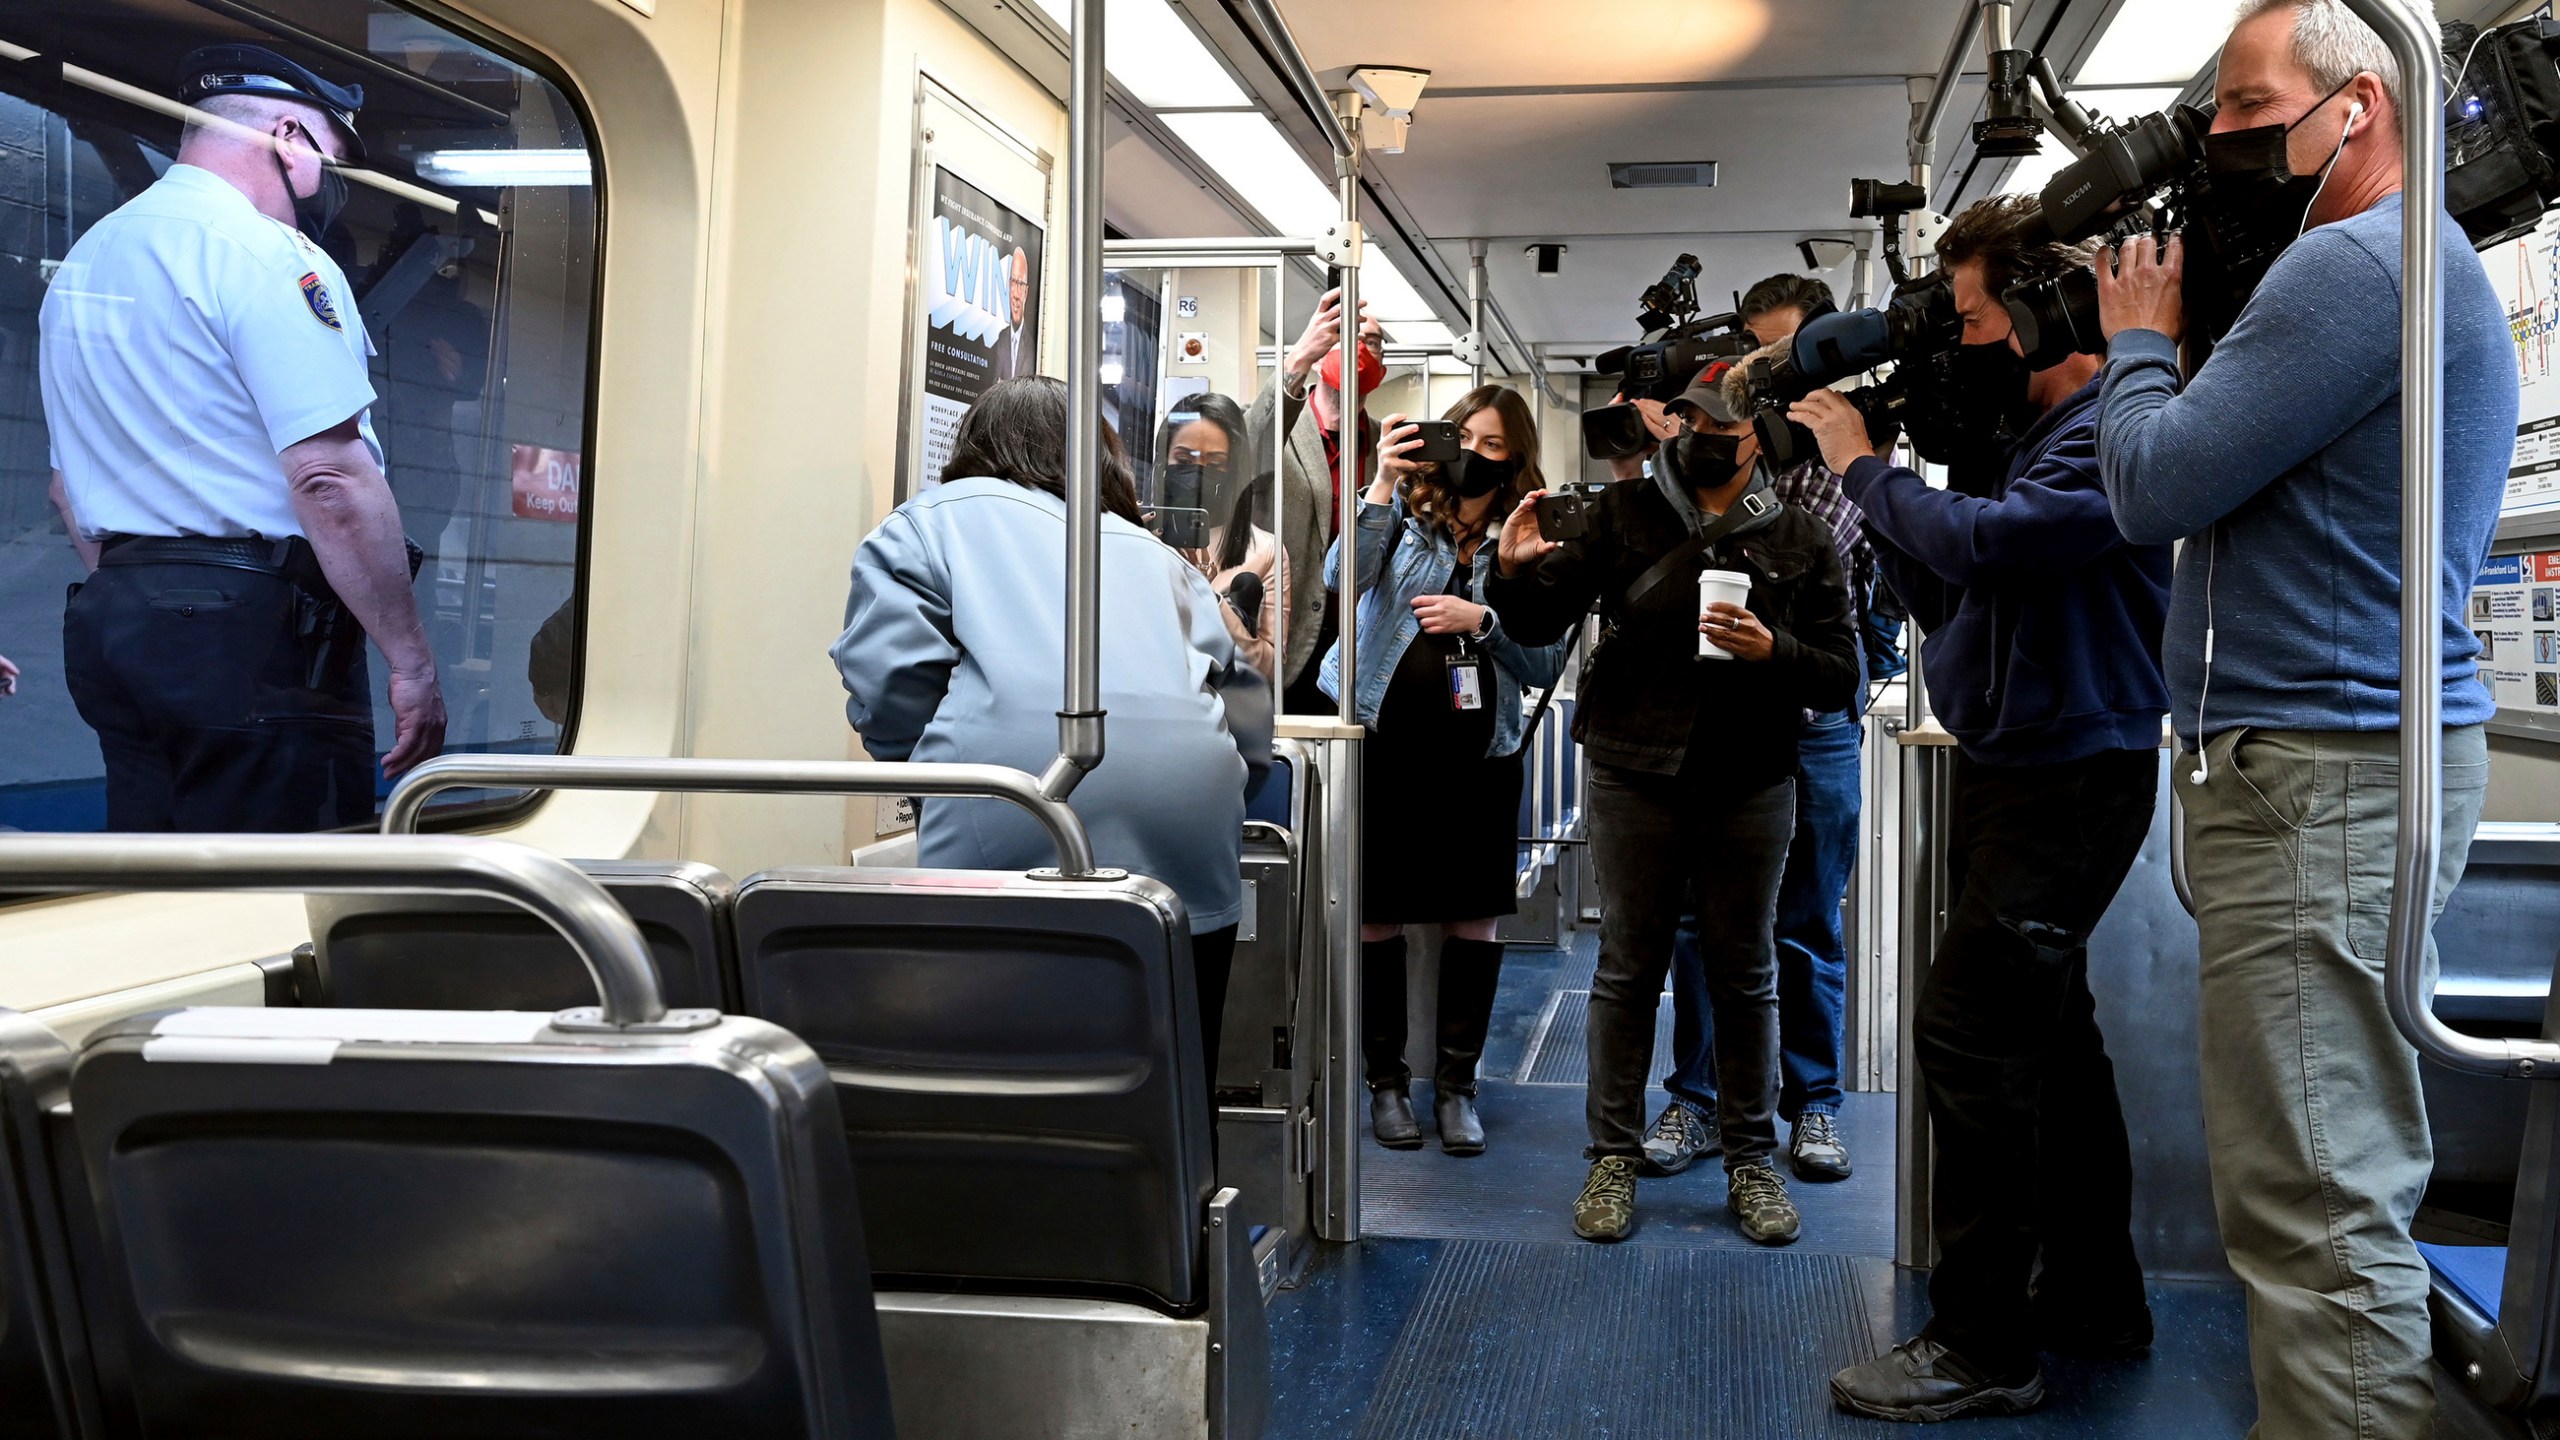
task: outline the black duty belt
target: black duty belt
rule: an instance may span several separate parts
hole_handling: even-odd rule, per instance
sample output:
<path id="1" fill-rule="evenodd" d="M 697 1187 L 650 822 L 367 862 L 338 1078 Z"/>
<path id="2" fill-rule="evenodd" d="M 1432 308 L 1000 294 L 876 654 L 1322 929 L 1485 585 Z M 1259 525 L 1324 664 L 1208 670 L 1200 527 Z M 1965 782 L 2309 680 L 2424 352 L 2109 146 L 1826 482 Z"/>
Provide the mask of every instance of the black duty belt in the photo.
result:
<path id="1" fill-rule="evenodd" d="M 294 579 L 299 568 L 294 563 L 296 549 L 307 544 L 297 538 L 162 536 L 111 535 L 101 542 L 100 566 L 164 564 L 213 565 Z"/>

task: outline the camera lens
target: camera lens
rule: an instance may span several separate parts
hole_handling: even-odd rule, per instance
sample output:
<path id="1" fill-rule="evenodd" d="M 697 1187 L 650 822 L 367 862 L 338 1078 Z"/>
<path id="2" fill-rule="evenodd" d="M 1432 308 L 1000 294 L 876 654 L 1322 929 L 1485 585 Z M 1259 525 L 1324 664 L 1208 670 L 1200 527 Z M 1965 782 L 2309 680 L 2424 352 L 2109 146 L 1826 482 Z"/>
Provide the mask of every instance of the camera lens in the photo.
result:
<path id="1" fill-rule="evenodd" d="M 1851 180 L 1851 196 L 1850 217 L 1855 218 L 1873 218 L 1904 213 L 1923 208 L 1927 203 L 1927 192 L 1921 185 L 1909 182 L 1891 182 L 1868 178 Z"/>

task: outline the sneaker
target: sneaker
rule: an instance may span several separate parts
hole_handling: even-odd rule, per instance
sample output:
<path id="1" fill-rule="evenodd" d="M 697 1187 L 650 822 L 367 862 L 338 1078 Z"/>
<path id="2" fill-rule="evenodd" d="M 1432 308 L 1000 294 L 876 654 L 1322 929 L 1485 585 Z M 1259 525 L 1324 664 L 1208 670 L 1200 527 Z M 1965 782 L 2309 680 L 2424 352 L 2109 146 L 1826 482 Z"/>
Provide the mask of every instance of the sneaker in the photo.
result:
<path id="1" fill-rule="evenodd" d="M 1675 1099 L 1667 1103 L 1644 1140 L 1642 1174 L 1658 1177 L 1675 1175 L 1690 1167 L 1698 1159 L 1721 1154 L 1722 1144 L 1717 1119 L 1700 1115 L 1683 1102 Z"/>
<path id="2" fill-rule="evenodd" d="M 1741 1231 L 1748 1238 L 1765 1245 L 1792 1244 L 1800 1234 L 1800 1217 L 1777 1173 L 1766 1164 L 1744 1164 L 1728 1172 L 1728 1208 L 1739 1218 Z"/>
<path id="3" fill-rule="evenodd" d="M 1593 1162 L 1586 1184 L 1574 1206 L 1574 1227 L 1577 1235 L 1587 1240 L 1606 1243 L 1625 1239 L 1632 1232 L 1637 1163 L 1633 1158 L 1619 1155 L 1604 1155 Z"/>
<path id="4" fill-rule="evenodd" d="M 2036 1408 L 2045 1397 L 2042 1368 L 2032 1366 L 2023 1376 L 2005 1383 L 1974 1368 L 1959 1355 L 1924 1335 L 1908 1340 L 1882 1356 L 1837 1372 L 1830 1383 L 1835 1405 L 1852 1413 L 1882 1420 L 1931 1423 L 1971 1414 L 1994 1415 L 2017 1414 Z"/>
<path id="5" fill-rule="evenodd" d="M 1799 1117 L 1792 1128 L 1789 1147 L 1790 1166 L 1799 1180 L 1816 1183 L 1835 1182 L 1849 1178 L 1852 1172 L 1851 1160 L 1838 1132 L 1836 1117 L 1824 1112 L 1809 1112 Z"/>

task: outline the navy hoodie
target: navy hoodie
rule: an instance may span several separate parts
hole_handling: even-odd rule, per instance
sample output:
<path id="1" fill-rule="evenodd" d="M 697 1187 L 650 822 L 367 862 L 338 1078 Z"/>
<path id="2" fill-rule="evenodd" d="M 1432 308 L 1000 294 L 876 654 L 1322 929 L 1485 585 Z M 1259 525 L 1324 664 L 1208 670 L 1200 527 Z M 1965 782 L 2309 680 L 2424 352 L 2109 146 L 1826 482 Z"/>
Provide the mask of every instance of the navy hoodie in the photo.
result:
<path id="1" fill-rule="evenodd" d="M 2170 546 L 2129 544 L 2117 528 L 2102 481 L 2096 451 L 2100 386 L 2094 379 L 2041 417 L 2010 456 L 2003 480 L 1985 497 L 1931 488 L 1914 472 L 1868 457 L 1854 462 L 1842 478 L 1847 495 L 1861 507 L 1886 577 L 1925 634 L 1922 666 L 1934 710 L 1970 758 L 1995 765 L 2059 764 L 2108 750 L 2157 748 L 2168 701 L 2159 655 L 2172 571 Z"/>

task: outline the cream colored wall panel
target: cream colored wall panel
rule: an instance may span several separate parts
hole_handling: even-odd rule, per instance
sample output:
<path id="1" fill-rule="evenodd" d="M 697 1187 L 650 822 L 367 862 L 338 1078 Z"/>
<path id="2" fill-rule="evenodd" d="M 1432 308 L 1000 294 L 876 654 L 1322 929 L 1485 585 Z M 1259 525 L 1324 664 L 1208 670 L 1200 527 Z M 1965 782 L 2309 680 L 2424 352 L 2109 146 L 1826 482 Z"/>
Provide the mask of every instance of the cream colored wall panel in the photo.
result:
<path id="1" fill-rule="evenodd" d="M 37 1010 L 286 952 L 309 937 L 301 899 L 293 896 L 194 893 L 104 896 L 15 906 L 0 917 L 0 1007 Z"/>

